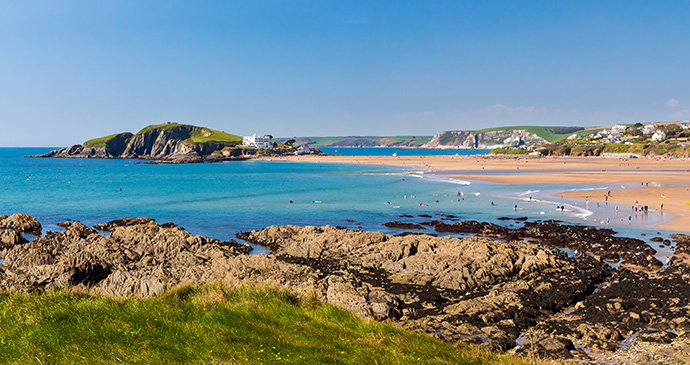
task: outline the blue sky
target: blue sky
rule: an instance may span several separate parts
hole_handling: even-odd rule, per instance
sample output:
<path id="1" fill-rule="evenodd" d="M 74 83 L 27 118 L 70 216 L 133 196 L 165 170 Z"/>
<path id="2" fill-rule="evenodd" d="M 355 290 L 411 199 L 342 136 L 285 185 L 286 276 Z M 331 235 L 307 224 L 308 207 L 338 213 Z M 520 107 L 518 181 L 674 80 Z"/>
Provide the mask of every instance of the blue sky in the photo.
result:
<path id="1" fill-rule="evenodd" d="M 431 135 L 444 130 L 471 129 L 509 125 L 607 125 L 623 122 L 690 119 L 690 1 L 196 1 L 27 1 L 0 1 L 0 124 L 5 132 L 0 134 L 0 146 L 62 146 L 121 131 L 136 131 L 149 124 L 176 121 L 206 126 L 236 134 L 267 133 L 279 136 L 322 135 Z"/>

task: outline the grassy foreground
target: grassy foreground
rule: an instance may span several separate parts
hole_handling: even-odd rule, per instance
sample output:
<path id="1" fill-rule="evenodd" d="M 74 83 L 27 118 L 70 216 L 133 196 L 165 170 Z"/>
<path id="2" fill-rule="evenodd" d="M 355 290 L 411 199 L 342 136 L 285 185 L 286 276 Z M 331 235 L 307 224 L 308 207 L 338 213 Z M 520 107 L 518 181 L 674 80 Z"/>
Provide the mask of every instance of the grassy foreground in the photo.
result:
<path id="1" fill-rule="evenodd" d="M 78 363 L 199 363 L 222 364 L 248 363 L 253 364 L 286 363 L 341 364 L 528 364 L 524 360 L 494 354 L 465 346 L 445 343 L 424 335 L 405 331 L 388 324 L 362 320 L 346 311 L 311 299 L 299 299 L 285 291 L 255 288 L 228 289 L 219 285 L 209 285 L 199 288 L 185 287 L 170 291 L 162 297 L 148 299 L 95 297 L 71 291 L 46 292 L 42 294 L 0 293 L 0 362 L 25 364 Z"/>

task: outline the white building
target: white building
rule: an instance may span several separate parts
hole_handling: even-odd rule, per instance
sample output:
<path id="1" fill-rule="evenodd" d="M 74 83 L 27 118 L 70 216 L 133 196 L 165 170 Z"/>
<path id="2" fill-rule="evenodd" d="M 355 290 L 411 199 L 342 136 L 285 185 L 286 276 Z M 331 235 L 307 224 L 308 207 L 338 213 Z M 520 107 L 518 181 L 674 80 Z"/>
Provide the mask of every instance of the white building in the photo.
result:
<path id="1" fill-rule="evenodd" d="M 690 121 L 682 121 L 680 125 L 680 126 L 682 130 L 686 130 L 690 129 Z"/>
<path id="2" fill-rule="evenodd" d="M 664 131 L 660 129 L 657 129 L 650 139 L 653 141 L 661 141 L 665 139 L 666 137 L 666 135 Z"/>
<path id="3" fill-rule="evenodd" d="M 625 133 L 628 128 L 627 126 L 618 124 L 619 125 L 614 125 L 611 129 L 611 133 L 615 135 L 617 134 L 621 134 Z"/>
<path id="4" fill-rule="evenodd" d="M 308 145 L 305 144 L 298 147 L 297 151 L 294 152 L 295 155 L 310 154 L 312 153 Z"/>
<path id="5" fill-rule="evenodd" d="M 645 134 L 651 134 L 655 132 L 657 128 L 653 123 L 648 123 L 650 124 L 647 124 L 642 127 L 642 133 Z"/>
<path id="6" fill-rule="evenodd" d="M 266 135 L 261 136 L 254 134 L 255 135 L 243 137 L 243 146 L 250 146 L 260 148 L 264 148 L 271 147 L 271 137 Z"/>

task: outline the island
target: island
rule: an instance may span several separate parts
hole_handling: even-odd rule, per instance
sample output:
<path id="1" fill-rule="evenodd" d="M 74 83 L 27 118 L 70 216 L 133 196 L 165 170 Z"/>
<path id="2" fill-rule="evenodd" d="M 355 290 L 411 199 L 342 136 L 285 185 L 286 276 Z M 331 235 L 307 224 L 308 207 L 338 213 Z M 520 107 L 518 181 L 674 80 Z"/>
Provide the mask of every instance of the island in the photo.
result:
<path id="1" fill-rule="evenodd" d="M 320 151 L 303 146 L 294 146 L 294 140 L 288 140 L 283 143 L 270 142 L 272 136 L 257 136 L 243 137 L 204 127 L 178 123 L 166 123 L 147 126 L 135 134 L 128 132 L 120 133 L 89 140 L 81 144 L 72 145 L 71 147 L 58 149 L 42 155 L 35 155 L 31 157 L 74 158 L 114 158 L 151 160 L 152 163 L 186 163 L 215 162 L 231 160 L 243 160 L 258 156 L 279 156 L 289 154 L 319 153 Z"/>

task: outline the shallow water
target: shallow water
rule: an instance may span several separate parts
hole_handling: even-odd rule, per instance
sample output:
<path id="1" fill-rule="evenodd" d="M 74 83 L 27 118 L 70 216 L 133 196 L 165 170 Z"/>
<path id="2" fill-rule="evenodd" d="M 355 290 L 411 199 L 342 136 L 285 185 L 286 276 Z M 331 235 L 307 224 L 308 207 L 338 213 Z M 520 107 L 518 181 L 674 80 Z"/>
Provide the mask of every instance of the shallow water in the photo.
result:
<path id="1" fill-rule="evenodd" d="M 27 158 L 22 156 L 47 152 L 51 149 L 0 148 L 0 214 L 23 212 L 37 217 L 46 230 L 59 231 L 58 222 L 71 219 L 90 225 L 124 217 L 141 216 L 153 217 L 160 223 L 171 221 L 191 232 L 224 240 L 233 239 L 236 233 L 273 225 L 332 225 L 398 234 L 400 230 L 386 228 L 381 224 L 390 221 L 421 222 L 438 218 L 434 214 L 452 214 L 463 220 L 476 220 L 516 226 L 515 222 L 497 220 L 504 216 L 525 216 L 532 220 L 558 219 L 566 222 L 598 225 L 609 216 L 612 227 L 622 235 L 638 238 L 644 232 L 650 239 L 659 231 L 665 239 L 670 232 L 658 230 L 651 227 L 667 218 L 659 213 L 635 216 L 632 223 L 641 227 L 629 226 L 616 215 L 612 205 L 585 204 L 573 199 L 560 199 L 551 195 L 562 190 L 606 188 L 606 185 L 533 185 L 526 189 L 524 185 L 513 185 L 456 180 L 414 169 L 386 166 L 256 161 L 194 164 L 156 165 L 134 160 L 63 159 Z M 556 210 L 557 205 L 566 205 L 567 211 Z M 627 213 L 629 208 L 620 206 L 620 214 Z M 400 218 L 402 214 L 414 215 L 414 218 Z M 434 218 L 418 217 L 426 213 Z"/>

